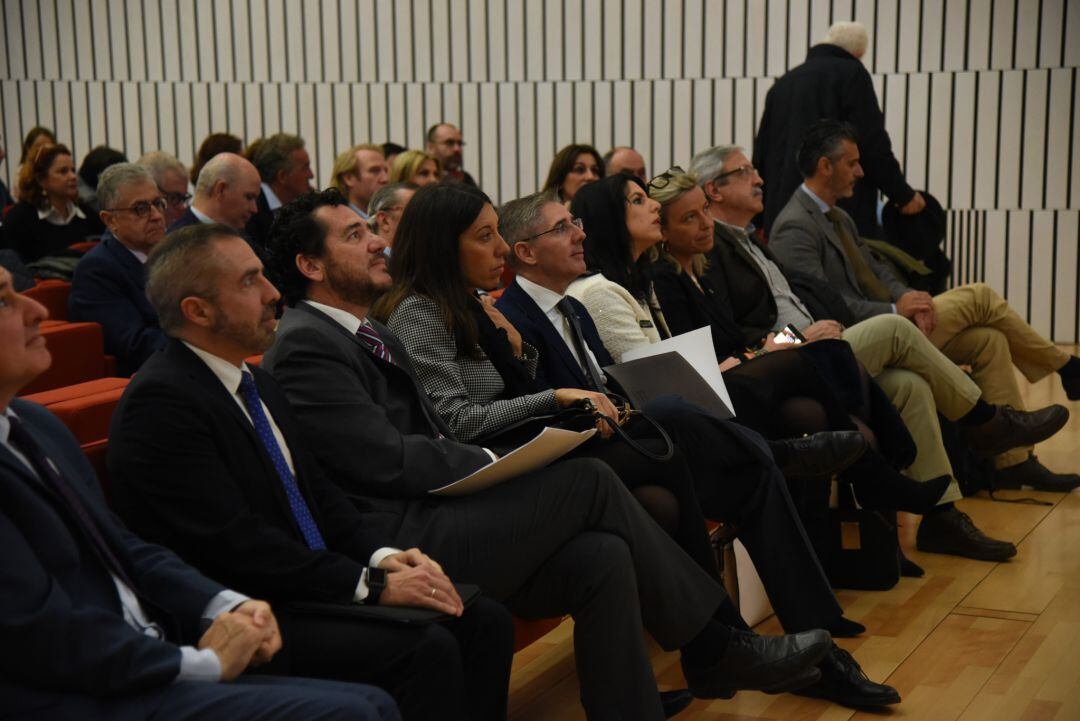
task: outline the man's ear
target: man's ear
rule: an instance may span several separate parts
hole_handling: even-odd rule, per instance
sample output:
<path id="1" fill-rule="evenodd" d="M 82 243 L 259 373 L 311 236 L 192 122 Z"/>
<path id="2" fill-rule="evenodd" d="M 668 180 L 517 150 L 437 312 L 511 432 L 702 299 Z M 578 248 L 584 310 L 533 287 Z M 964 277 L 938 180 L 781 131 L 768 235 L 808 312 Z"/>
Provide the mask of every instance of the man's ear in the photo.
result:
<path id="1" fill-rule="evenodd" d="M 818 175 L 826 177 L 832 174 L 833 166 L 833 162 L 826 156 L 822 156 L 818 158 L 815 170 L 815 175 Z"/>
<path id="2" fill-rule="evenodd" d="M 110 212 L 102 209 L 99 213 L 99 217 L 102 222 L 109 230 L 111 232 L 115 235 L 115 232 L 111 223 L 111 221 L 114 217 L 114 214 Z"/>
<path id="3" fill-rule="evenodd" d="M 321 282 L 325 280 L 325 268 L 322 261 L 316 258 L 302 254 L 297 254 L 295 261 L 297 268 L 303 276 L 309 280 L 317 282 Z"/>
<path id="4" fill-rule="evenodd" d="M 714 179 L 706 183 L 703 187 L 706 196 L 710 203 L 723 203 L 723 197 L 719 186 Z"/>
<path id="5" fill-rule="evenodd" d="M 514 259 L 519 265 L 526 266 L 536 265 L 538 262 L 533 252 L 533 248 L 529 242 L 516 242 L 511 247 L 511 251 L 514 255 Z"/>
<path id="6" fill-rule="evenodd" d="M 188 296 L 181 300 L 180 305 L 182 313 L 188 322 L 196 326 L 206 328 L 212 326 L 214 318 L 214 312 L 212 307 L 207 300 L 196 296 Z"/>

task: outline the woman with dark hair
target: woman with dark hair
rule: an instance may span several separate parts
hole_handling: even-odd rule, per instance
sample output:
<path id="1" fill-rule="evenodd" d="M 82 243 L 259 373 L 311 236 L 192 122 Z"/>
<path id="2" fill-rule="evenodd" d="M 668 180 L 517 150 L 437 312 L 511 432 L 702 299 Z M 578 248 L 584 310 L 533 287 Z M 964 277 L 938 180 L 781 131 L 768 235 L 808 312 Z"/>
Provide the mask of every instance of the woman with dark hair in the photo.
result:
<path id="1" fill-rule="evenodd" d="M 43 126 L 35 126 L 26 135 L 21 145 L 21 149 L 14 187 L 14 198 L 18 200 L 19 190 L 19 179 L 28 160 L 32 159 L 43 146 L 57 144 L 56 137 L 52 130 Z"/>
<path id="2" fill-rule="evenodd" d="M 601 155 L 593 146 L 582 144 L 572 144 L 561 149 L 556 155 L 551 164 L 548 175 L 542 190 L 554 192 L 559 201 L 566 203 L 570 202 L 581 187 L 599 180 L 604 177 L 604 165 Z"/>
<path id="3" fill-rule="evenodd" d="M 933 506 L 948 486 L 947 476 L 923 484 L 902 476 L 889 461 L 903 468 L 914 458 L 914 445 L 902 422 L 893 419 L 888 436 L 892 441 L 888 460 L 873 449 L 879 440 L 864 423 L 857 423 L 814 363 L 804 353 L 788 352 L 764 355 L 744 362 L 738 357 L 728 357 L 720 364 L 737 413 L 736 420 L 771 439 L 835 430 L 861 430 L 873 447 L 841 475 L 851 481 L 857 497 L 863 507 L 907 510 L 920 513 Z M 630 175 L 620 173 L 582 190 L 572 203 L 571 212 L 582 220 L 587 234 L 584 247 L 587 267 L 594 273 L 571 284 L 567 292 L 582 302 L 596 322 L 604 346 L 617 361 L 627 351 L 671 336 L 651 277 L 648 251 L 662 242 L 661 204 L 649 197 L 645 184 Z M 797 486 L 803 511 L 824 509 L 828 496 L 828 484 Z"/>
<path id="4" fill-rule="evenodd" d="M 242 154 L 244 149 L 242 140 L 237 136 L 227 133 L 212 133 L 206 137 L 199 147 L 192 165 L 190 175 L 190 181 L 193 186 L 197 184 L 198 176 L 202 168 L 207 162 L 218 154 L 225 153 Z"/>
<path id="5" fill-rule="evenodd" d="M 78 192 L 77 177 L 70 150 L 65 145 L 47 145 L 40 148 L 35 156 L 22 166 L 19 179 L 19 201 L 9 211 L 0 230 L 0 246 L 14 249 L 23 261 L 28 264 L 47 256 L 63 255 L 71 245 L 99 236 L 103 229 L 100 219 L 87 213 L 77 204 Z"/>
<path id="6" fill-rule="evenodd" d="M 102 144 L 90 150 L 84 158 L 78 169 L 78 189 L 79 203 L 85 212 L 96 216 L 101 210 L 97 195 L 97 187 L 99 178 L 102 172 L 112 165 L 127 162 L 127 157 L 120 151 Z"/>

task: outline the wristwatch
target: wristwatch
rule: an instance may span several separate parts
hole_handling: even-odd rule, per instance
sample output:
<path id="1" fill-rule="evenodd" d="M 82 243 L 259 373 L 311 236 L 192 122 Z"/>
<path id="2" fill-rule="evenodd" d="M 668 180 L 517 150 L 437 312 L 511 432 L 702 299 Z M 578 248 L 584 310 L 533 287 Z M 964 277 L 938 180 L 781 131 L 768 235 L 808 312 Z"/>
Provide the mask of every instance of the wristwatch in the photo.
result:
<path id="1" fill-rule="evenodd" d="M 370 566 L 367 569 L 367 578 L 368 594 L 364 601 L 364 605 L 378 605 L 381 594 L 386 587 L 387 579 L 387 570 L 378 567 Z"/>

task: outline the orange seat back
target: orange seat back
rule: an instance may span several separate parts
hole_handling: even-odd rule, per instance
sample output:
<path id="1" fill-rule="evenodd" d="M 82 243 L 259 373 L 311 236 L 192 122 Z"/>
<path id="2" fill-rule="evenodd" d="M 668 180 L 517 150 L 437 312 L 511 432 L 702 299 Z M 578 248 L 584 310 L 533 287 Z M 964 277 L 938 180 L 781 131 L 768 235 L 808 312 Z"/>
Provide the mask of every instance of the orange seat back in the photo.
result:
<path id="1" fill-rule="evenodd" d="M 53 279 L 38 281 L 36 285 L 24 291 L 24 295 L 33 299 L 42 304 L 48 311 L 50 319 L 56 321 L 66 321 L 68 317 L 68 304 L 71 288 L 71 282 Z"/>
<path id="2" fill-rule="evenodd" d="M 70 323 L 46 321 L 41 324 L 41 330 L 52 357 L 52 366 L 21 390 L 20 396 L 110 376 L 111 359 L 105 355 L 102 328 L 96 323 Z"/>

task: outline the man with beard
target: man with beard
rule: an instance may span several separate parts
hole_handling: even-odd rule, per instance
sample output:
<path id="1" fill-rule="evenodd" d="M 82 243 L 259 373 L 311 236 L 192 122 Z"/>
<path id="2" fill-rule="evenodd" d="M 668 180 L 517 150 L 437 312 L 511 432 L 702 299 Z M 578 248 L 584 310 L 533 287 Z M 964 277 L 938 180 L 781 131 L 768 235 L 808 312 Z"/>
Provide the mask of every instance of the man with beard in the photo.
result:
<path id="1" fill-rule="evenodd" d="M 461 131 L 451 123 L 439 123 L 428 129 L 426 151 L 437 158 L 441 163 L 444 173 L 444 180 L 456 182 L 462 182 L 469 185 L 476 186 L 476 181 L 462 167 L 462 152 L 465 144 L 463 140 Z"/>
<path id="2" fill-rule="evenodd" d="M 320 469 L 302 441 L 299 423 L 272 377 L 243 359 L 267 350 L 275 337 L 277 292 L 267 280 L 251 247 L 229 227 L 211 224 L 180 230 L 161 243 L 148 260 L 147 293 L 169 338 L 163 351 L 145 364 L 125 392 L 112 421 L 108 459 L 114 506 L 134 530 L 173 549 L 194 566 L 238 591 L 269 600 L 279 620 L 285 650 L 266 667 L 270 672 L 370 683 L 388 690 L 408 719 L 502 719 L 505 715 L 513 638 L 511 617 L 500 605 L 480 597 L 465 610 L 458 592 L 440 566 L 417 548 L 400 551 L 389 536 L 368 523 Z M 445 621 L 418 626 L 351 618 L 353 604 L 424 607 L 445 614 Z M 326 604 L 315 610 L 296 605 L 308 602 Z"/>

